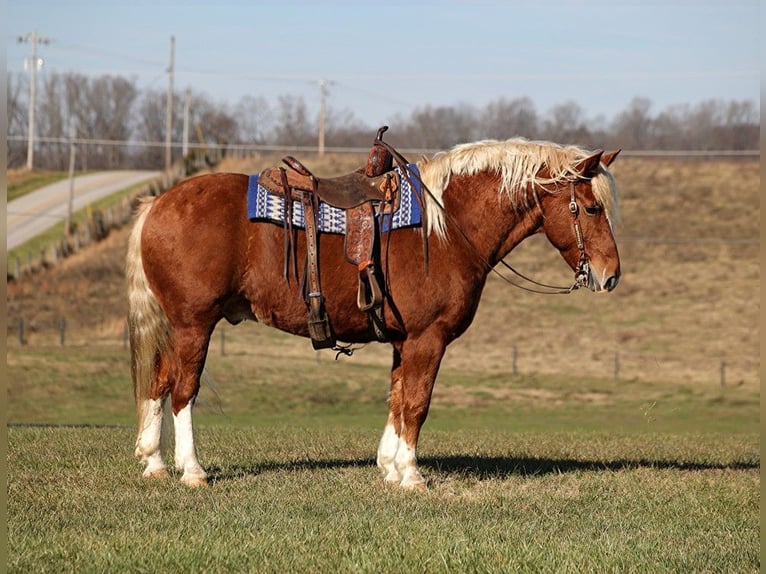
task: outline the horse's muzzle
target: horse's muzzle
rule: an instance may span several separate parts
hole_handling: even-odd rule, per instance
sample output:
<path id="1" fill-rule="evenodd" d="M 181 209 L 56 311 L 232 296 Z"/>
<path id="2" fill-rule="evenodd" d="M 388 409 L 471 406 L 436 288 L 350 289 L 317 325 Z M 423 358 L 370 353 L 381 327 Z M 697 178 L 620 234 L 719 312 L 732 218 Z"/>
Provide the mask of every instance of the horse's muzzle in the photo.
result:
<path id="1" fill-rule="evenodd" d="M 600 278 L 594 273 L 592 268 L 590 269 L 588 287 L 595 292 L 611 292 L 617 285 L 619 281 L 619 272 L 616 274 L 608 274 L 604 273 Z"/>

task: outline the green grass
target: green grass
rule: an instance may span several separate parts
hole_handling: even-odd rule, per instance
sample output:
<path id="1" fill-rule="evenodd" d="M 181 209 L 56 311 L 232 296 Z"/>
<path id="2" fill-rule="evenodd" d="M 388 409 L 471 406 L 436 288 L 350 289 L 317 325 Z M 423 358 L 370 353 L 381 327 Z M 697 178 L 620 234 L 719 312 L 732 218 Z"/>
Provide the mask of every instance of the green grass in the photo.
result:
<path id="1" fill-rule="evenodd" d="M 420 466 L 430 485 L 427 493 L 410 493 L 383 486 L 373 460 L 385 418 L 388 369 L 371 350 L 337 362 L 322 354 L 319 364 L 305 340 L 303 352 L 293 350 L 271 331 L 255 329 L 240 341 L 230 334 L 225 357 L 212 348 L 196 414 L 198 451 L 211 479 L 209 488 L 189 491 L 174 475 L 170 480 L 145 481 L 131 452 L 135 438 L 127 352 L 118 344 L 10 349 L 8 355 L 9 389 L 8 519 L 10 572 L 137 572 L 141 571 L 248 572 L 757 572 L 760 566 L 759 545 L 760 464 L 759 395 L 751 390 L 630 382 L 615 386 L 611 381 L 443 369 L 419 449 Z M 274 357 L 274 345 L 287 355 Z"/>
<path id="2" fill-rule="evenodd" d="M 759 566 L 759 462 L 755 437 L 636 435 L 628 437 L 611 433 L 551 433 L 495 431 L 435 431 L 424 441 L 420 464 L 430 480 L 430 492 L 418 494 L 382 487 L 372 459 L 378 432 L 327 425 L 322 429 L 300 427 L 300 417 L 283 417 L 282 426 L 259 430 L 207 427 L 198 433 L 212 481 L 210 488 L 189 491 L 176 480 L 144 481 L 131 457 L 132 428 L 10 428 L 9 572 L 110 571 L 300 572 L 508 572 L 703 571 L 756 572 Z"/>

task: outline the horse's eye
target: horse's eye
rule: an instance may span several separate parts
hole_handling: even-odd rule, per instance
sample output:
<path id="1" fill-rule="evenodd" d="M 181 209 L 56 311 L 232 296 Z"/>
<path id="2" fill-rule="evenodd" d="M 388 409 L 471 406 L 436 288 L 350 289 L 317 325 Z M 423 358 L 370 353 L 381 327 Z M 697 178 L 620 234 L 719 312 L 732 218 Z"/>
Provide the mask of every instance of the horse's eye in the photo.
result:
<path id="1" fill-rule="evenodd" d="M 592 206 L 588 206 L 584 207 L 584 210 L 586 214 L 590 216 L 594 216 L 601 212 L 602 207 L 598 205 L 594 205 Z"/>

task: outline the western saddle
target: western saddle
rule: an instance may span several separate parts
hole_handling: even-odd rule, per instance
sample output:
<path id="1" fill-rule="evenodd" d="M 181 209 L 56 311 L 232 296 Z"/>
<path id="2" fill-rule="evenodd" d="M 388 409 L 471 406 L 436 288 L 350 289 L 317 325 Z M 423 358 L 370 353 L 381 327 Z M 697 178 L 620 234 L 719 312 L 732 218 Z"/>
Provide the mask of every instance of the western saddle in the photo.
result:
<path id="1" fill-rule="evenodd" d="M 318 214 L 320 201 L 345 211 L 346 221 L 345 256 L 348 261 L 357 266 L 359 273 L 357 304 L 361 311 L 368 313 L 373 331 L 379 341 L 387 341 L 383 312 L 384 292 L 381 286 L 381 272 L 375 260 L 379 252 L 380 226 L 377 219 L 396 210 L 400 192 L 400 174 L 392 168 L 395 159 L 405 177 L 409 178 L 406 159 L 381 138 L 388 127 L 383 125 L 378 131 L 365 167 L 343 176 L 331 178 L 318 178 L 294 157 L 286 156 L 283 160 L 286 166 L 266 169 L 259 175 L 259 184 L 270 192 L 284 196 L 285 254 L 285 276 L 289 279 L 291 268 L 297 279 L 296 249 L 292 225 L 294 201 L 300 202 L 303 206 L 306 232 L 306 271 L 301 281 L 302 289 L 308 310 L 308 328 L 314 349 L 334 348 L 348 353 L 346 347 L 338 347 L 325 308 L 325 301 L 321 290 L 319 256 Z"/>

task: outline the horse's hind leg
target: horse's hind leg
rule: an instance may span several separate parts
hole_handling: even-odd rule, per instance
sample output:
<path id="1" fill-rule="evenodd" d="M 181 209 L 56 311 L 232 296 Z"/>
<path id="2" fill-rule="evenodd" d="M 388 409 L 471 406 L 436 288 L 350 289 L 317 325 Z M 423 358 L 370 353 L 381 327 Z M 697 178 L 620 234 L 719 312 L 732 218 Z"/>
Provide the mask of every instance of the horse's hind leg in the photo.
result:
<path id="1" fill-rule="evenodd" d="M 181 479 L 187 486 L 201 486 L 207 484 L 207 474 L 199 463 L 193 435 L 192 409 L 200 387 L 200 379 L 207 353 L 210 336 L 212 331 L 212 327 L 208 329 L 190 328 L 178 330 L 174 333 L 173 342 L 174 357 L 173 362 L 173 385 L 171 391 L 171 398 L 175 435 L 175 465 L 177 470 L 183 472 Z"/>
<path id="2" fill-rule="evenodd" d="M 148 397 L 138 399 L 141 413 L 139 417 L 139 432 L 136 444 L 135 455 L 140 458 L 142 463 L 145 467 L 143 473 L 144 478 L 164 478 L 168 476 L 164 450 L 165 443 L 164 436 L 165 429 L 163 425 L 166 400 L 169 392 L 169 384 L 168 377 L 169 365 L 167 356 L 159 355 L 157 359 L 157 369 L 152 379 Z"/>
<path id="3" fill-rule="evenodd" d="M 142 427 L 136 443 L 136 456 L 140 458 L 145 467 L 143 473 L 144 478 L 164 478 L 168 476 L 161 445 L 164 403 L 166 397 L 155 399 L 147 399 L 142 407 L 144 411 Z"/>

